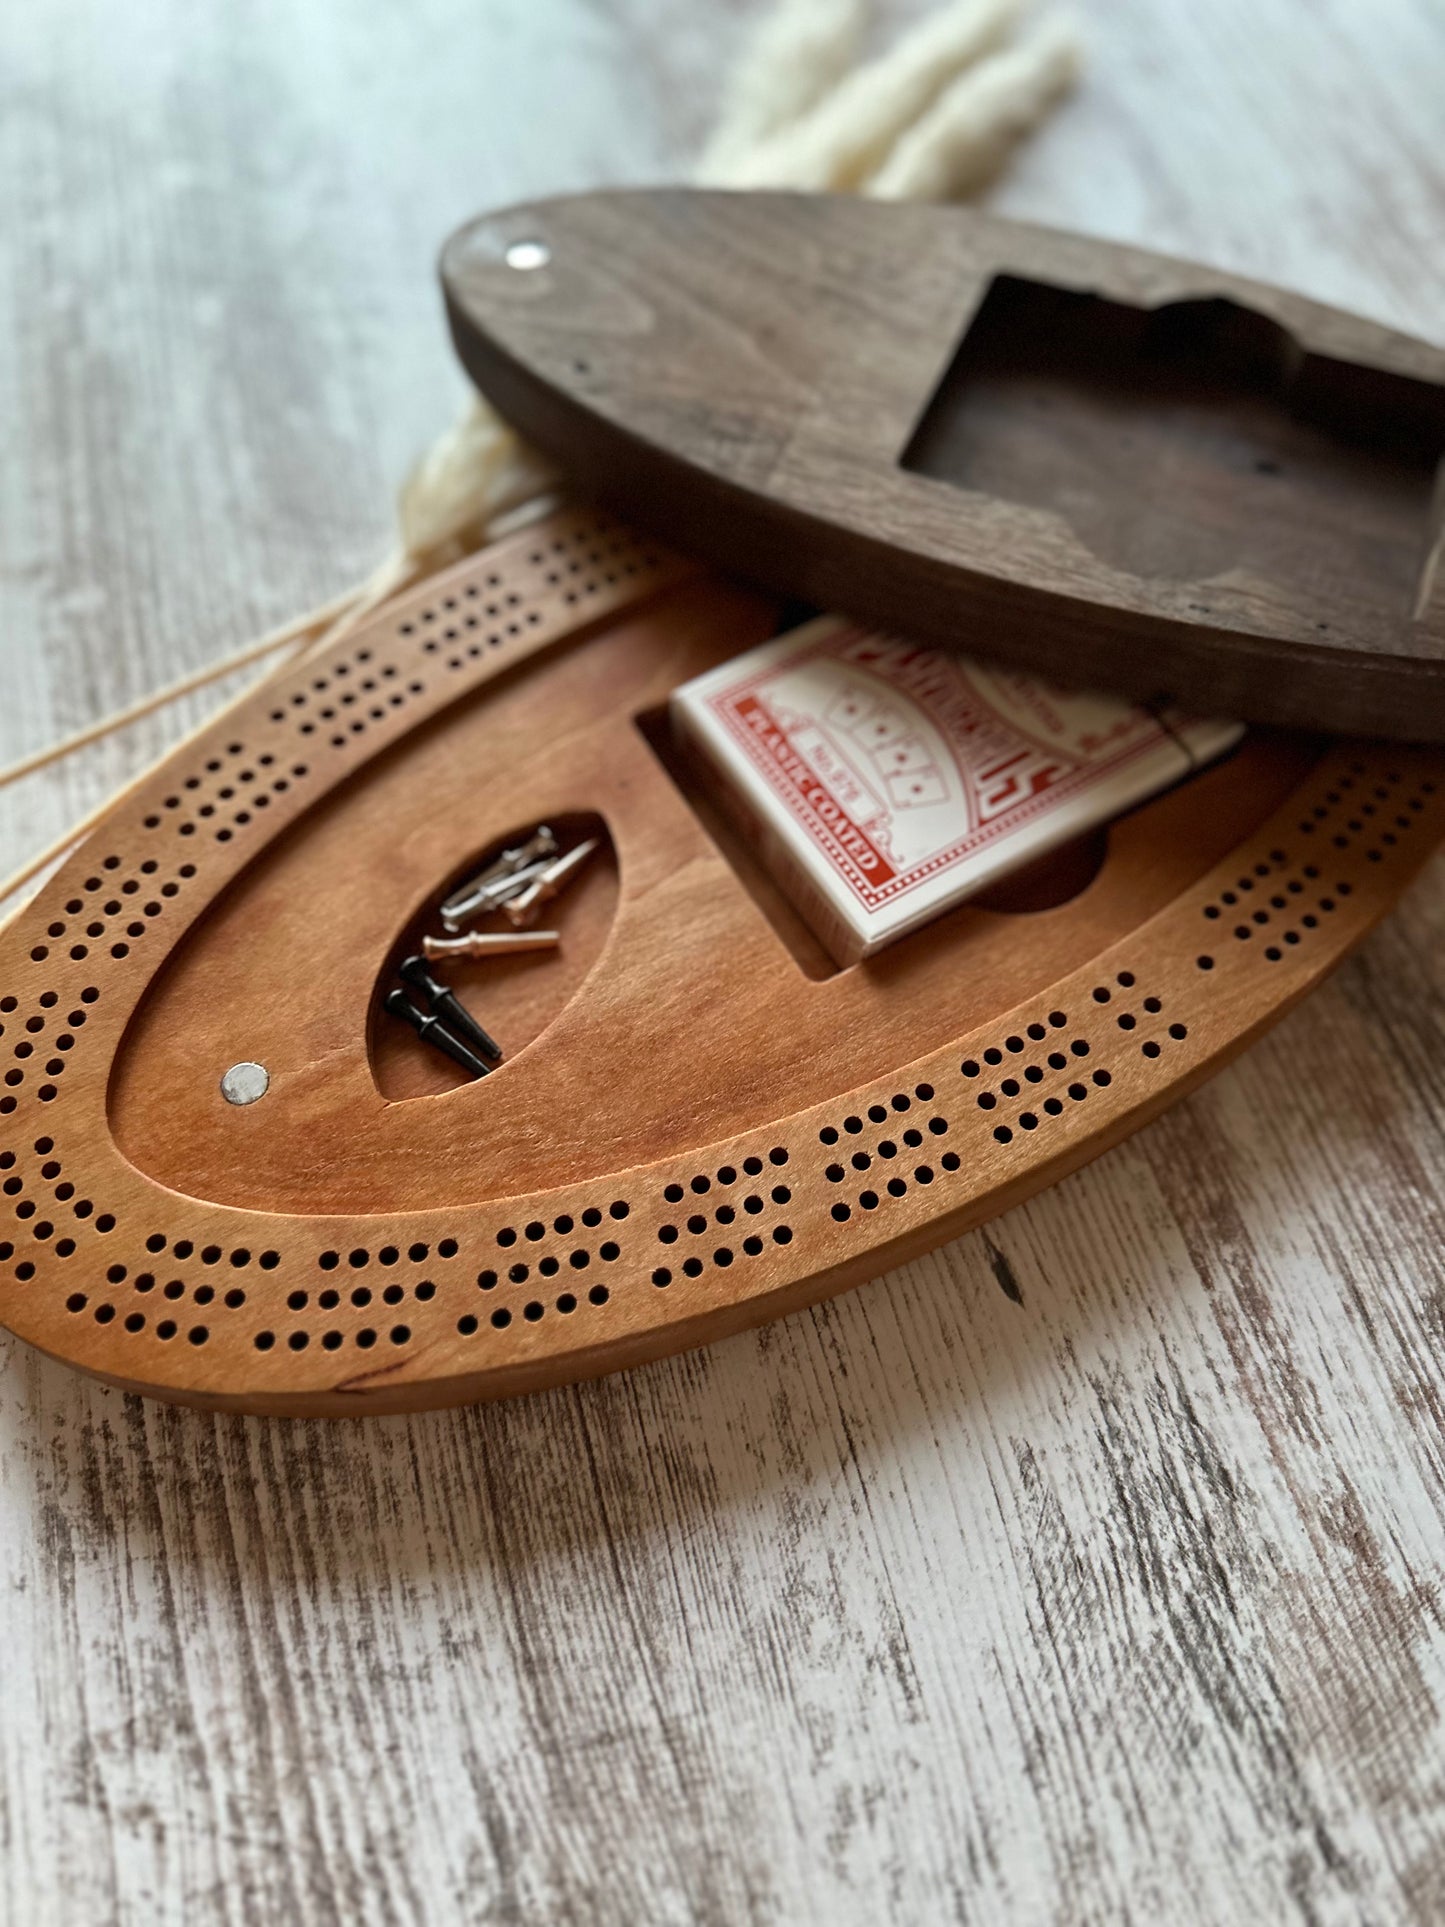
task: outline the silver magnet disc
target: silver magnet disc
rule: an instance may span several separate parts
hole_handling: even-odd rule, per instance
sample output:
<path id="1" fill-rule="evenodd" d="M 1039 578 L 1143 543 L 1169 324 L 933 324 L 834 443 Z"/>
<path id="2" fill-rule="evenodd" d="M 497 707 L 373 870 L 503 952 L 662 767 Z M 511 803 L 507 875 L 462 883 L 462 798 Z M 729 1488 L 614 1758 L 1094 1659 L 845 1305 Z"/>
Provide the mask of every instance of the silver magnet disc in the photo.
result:
<path id="1" fill-rule="evenodd" d="M 252 1061 L 245 1061 L 232 1065 L 220 1079 L 220 1089 L 227 1102 L 240 1106 L 251 1104 L 263 1096 L 269 1087 L 269 1074 L 262 1064 Z"/>
<path id="2" fill-rule="evenodd" d="M 551 258 L 551 249 L 541 240 L 528 239 L 516 241 L 507 247 L 504 258 L 508 266 L 519 271 L 531 271 L 547 265 Z"/>

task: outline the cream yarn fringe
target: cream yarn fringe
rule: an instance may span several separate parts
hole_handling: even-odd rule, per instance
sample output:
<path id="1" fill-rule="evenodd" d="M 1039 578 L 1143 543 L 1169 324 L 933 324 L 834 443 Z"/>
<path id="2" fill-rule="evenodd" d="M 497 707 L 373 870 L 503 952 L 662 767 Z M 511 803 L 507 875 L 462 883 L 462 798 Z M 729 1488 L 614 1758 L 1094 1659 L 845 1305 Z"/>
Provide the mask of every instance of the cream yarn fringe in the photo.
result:
<path id="1" fill-rule="evenodd" d="M 1029 25 L 1023 0 L 954 0 L 921 18 L 872 59 L 859 58 L 872 21 L 870 0 L 781 0 L 761 24 L 727 87 L 718 123 L 695 170 L 699 184 L 725 188 L 855 192 L 888 199 L 956 199 L 978 192 L 1075 81 L 1080 61 L 1073 26 L 1057 17 Z M 359 621 L 389 596 L 481 547 L 505 519 L 549 494 L 557 473 L 479 397 L 419 463 L 399 493 L 397 546 L 367 582 L 243 649 L 0 771 L 1 787 L 198 689 L 275 653 L 282 660 L 218 715 Z M 149 768 L 1 884 L 2 902 L 68 850 L 120 799 L 149 779 Z"/>

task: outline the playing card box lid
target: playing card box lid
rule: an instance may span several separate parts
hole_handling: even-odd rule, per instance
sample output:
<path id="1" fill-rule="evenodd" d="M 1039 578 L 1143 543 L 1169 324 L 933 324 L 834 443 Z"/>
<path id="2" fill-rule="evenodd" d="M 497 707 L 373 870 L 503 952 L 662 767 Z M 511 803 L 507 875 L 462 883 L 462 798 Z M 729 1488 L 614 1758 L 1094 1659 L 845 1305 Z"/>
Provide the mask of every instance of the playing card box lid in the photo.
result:
<path id="1" fill-rule="evenodd" d="M 673 693 L 670 712 L 681 740 L 704 759 L 711 784 L 824 945 L 841 965 L 866 957 L 1013 870 L 1177 781 L 1239 740 L 1242 725 L 1143 709 L 1108 695 L 1073 691 L 860 627 L 846 619 L 823 617 L 694 680 Z"/>

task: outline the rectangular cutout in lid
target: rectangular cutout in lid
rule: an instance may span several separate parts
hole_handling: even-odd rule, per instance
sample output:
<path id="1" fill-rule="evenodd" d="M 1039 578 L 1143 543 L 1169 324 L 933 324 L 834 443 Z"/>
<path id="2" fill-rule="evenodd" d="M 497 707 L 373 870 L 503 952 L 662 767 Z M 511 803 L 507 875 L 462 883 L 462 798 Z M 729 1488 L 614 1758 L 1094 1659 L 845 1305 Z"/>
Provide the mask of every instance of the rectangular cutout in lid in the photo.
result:
<path id="1" fill-rule="evenodd" d="M 1255 310 L 1220 296 L 1145 307 L 1001 274 L 991 284 L 901 458 L 904 469 L 1060 517 L 1100 560 L 1142 577 L 1195 583 L 1239 573 L 1404 615 L 1416 608 L 1432 536 L 1431 497 L 1445 445 L 1445 392 L 1436 386 L 1303 352 L 1289 331 Z"/>

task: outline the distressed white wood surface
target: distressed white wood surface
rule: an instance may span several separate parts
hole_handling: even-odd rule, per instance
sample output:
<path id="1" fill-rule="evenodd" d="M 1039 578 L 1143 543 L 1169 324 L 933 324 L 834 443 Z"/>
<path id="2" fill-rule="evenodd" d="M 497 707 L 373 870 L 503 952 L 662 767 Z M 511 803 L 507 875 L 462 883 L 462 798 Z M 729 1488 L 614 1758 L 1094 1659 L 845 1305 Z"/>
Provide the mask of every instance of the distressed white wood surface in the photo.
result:
<path id="1" fill-rule="evenodd" d="M 1443 1119 L 1445 1115 L 1445 869 L 1439 864 L 1353 964 L 1229 1073 L 1120 1151 L 989 1229 L 812 1315 L 610 1382 L 491 1409 L 346 1427 L 205 1418 L 104 1391 L 7 1340 L 0 1349 L 0 1910 L 6 1922 L 1416 1922 L 1445 1918 Z M 57 0 L 0 15 L 0 422 L 0 754 L 17 755 L 342 585 L 381 550 L 395 481 L 460 400 L 431 276 L 437 242 L 465 214 L 517 194 L 678 170 L 699 134 L 738 15 L 677 0 L 410 0 L 406 7 L 195 8 L 176 0 Z M 1090 81 L 996 196 L 1006 211 L 1215 259 L 1439 337 L 1445 308 L 1445 21 L 1429 0 L 1089 0 Z M 3 852 L 18 860 L 161 746 L 177 717 L 0 799 Z"/>

